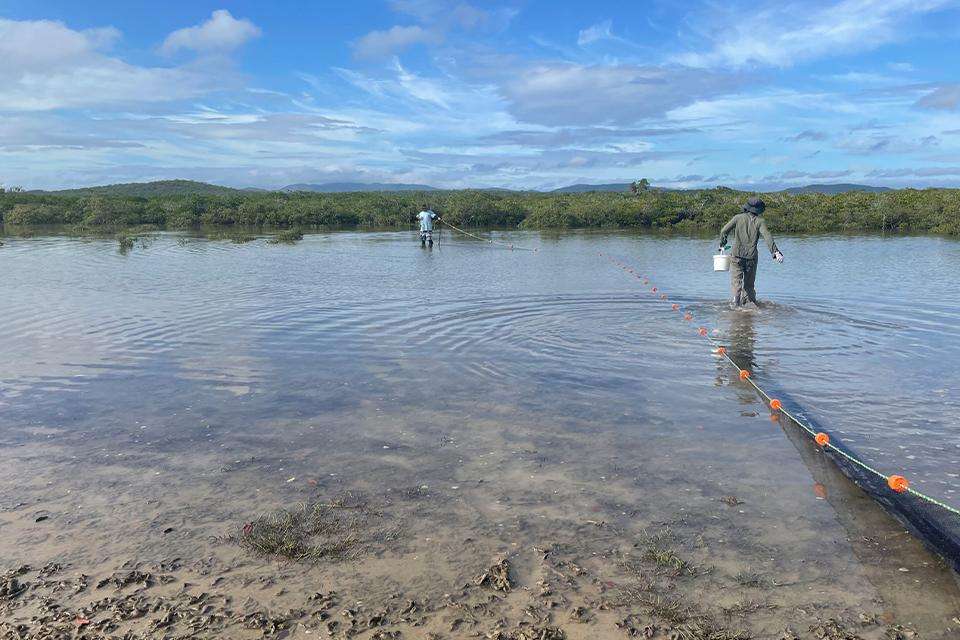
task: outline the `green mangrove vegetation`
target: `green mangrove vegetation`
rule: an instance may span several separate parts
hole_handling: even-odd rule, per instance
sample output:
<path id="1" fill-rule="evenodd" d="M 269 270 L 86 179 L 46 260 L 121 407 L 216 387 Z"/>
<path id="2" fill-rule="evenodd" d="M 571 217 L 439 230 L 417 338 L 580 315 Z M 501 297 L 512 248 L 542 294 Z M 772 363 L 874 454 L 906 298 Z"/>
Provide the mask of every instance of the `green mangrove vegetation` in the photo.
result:
<path id="1" fill-rule="evenodd" d="M 276 234 L 267 242 L 271 244 L 294 244 L 303 239 L 303 232 L 298 228 L 293 228 L 284 230 Z"/>
<path id="2" fill-rule="evenodd" d="M 428 206 L 455 225 L 476 227 L 569 228 L 579 227 L 672 229 L 693 231 L 718 229 L 752 193 L 721 187 L 712 189 L 681 191 L 651 189 L 617 192 L 552 193 L 475 190 L 411 192 L 364 192 L 342 193 L 230 191 L 223 192 L 129 196 L 87 191 L 51 193 L 0 192 L 0 222 L 6 225 L 73 225 L 83 229 L 148 225 L 169 229 L 213 225 L 272 227 L 295 229 L 336 226 L 409 227 L 421 206 Z M 773 192 L 761 194 L 767 204 L 766 216 L 777 232 L 903 231 L 960 235 L 960 189 L 904 189 L 875 193 L 856 191 L 834 194 Z"/>

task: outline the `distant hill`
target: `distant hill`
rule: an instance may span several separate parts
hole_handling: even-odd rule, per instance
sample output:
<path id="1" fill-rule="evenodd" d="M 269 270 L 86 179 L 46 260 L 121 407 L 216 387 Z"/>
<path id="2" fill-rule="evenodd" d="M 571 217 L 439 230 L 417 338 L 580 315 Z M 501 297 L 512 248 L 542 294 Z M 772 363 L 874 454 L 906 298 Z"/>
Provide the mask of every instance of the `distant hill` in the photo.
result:
<path id="1" fill-rule="evenodd" d="M 597 192 L 630 192 L 632 183 L 609 183 L 607 184 L 576 184 L 563 187 L 547 192 L 549 193 L 574 193 Z M 668 192 L 700 191 L 710 189 L 710 187 L 705 187 L 685 189 L 675 189 L 662 187 L 650 186 L 649 191 Z"/>
<path id="2" fill-rule="evenodd" d="M 597 191 L 611 192 L 624 192 L 630 190 L 630 183 L 611 183 L 607 184 L 599 184 L 595 185 L 587 184 L 576 184 L 567 186 L 552 190 L 551 193 L 577 193 Z"/>
<path id="3" fill-rule="evenodd" d="M 29 193 L 50 193 L 60 195 L 105 195 L 139 197 L 144 197 L 199 194 L 204 195 L 221 195 L 241 193 L 242 190 L 189 180 L 166 180 L 142 183 L 127 183 L 52 191 L 33 191 Z"/>
<path id="4" fill-rule="evenodd" d="M 800 187 L 792 187 L 783 190 L 784 192 L 794 194 L 812 193 L 831 194 L 843 193 L 852 191 L 879 192 L 891 191 L 892 189 L 888 187 L 881 187 L 865 185 L 842 183 L 836 184 L 813 184 Z"/>
<path id="5" fill-rule="evenodd" d="M 856 184 L 840 183 L 836 184 L 814 184 L 798 187 L 792 187 L 781 191 L 793 194 L 812 193 L 833 194 L 853 191 L 878 192 L 891 191 L 891 188 Z M 629 192 L 631 183 L 608 183 L 606 184 L 575 184 L 552 190 L 551 193 L 614 192 Z M 665 191 L 697 191 L 702 189 L 666 189 L 652 186 L 650 190 Z"/>
<path id="6" fill-rule="evenodd" d="M 64 195 L 68 196 L 101 195 L 136 197 L 154 197 L 188 195 L 235 195 L 244 193 L 267 191 L 262 189 L 239 189 L 190 180 L 164 180 L 141 183 L 126 183 L 51 191 L 34 190 L 28 193 Z M 280 191 L 288 192 L 301 191 L 326 193 L 367 192 L 438 191 L 442 190 L 425 184 L 393 183 L 332 182 L 315 184 L 302 183 L 285 186 Z M 840 183 L 836 184 L 814 184 L 784 189 L 784 192 L 793 194 L 812 193 L 835 194 L 853 191 L 878 192 L 892 191 L 890 188 L 855 184 Z M 575 184 L 552 190 L 547 193 L 624 192 L 630 192 L 631 183 L 608 183 L 604 184 Z M 514 190 L 497 188 L 482 188 L 478 191 L 497 192 L 511 192 Z M 675 190 L 651 187 L 654 191 L 689 191 L 685 189 Z"/>
<path id="7" fill-rule="evenodd" d="M 399 183 L 371 183 L 349 182 L 339 182 L 341 183 L 295 184 L 283 187 L 280 191 L 304 191 L 330 193 L 347 192 L 396 191 L 435 191 L 439 189 L 428 185 Z"/>

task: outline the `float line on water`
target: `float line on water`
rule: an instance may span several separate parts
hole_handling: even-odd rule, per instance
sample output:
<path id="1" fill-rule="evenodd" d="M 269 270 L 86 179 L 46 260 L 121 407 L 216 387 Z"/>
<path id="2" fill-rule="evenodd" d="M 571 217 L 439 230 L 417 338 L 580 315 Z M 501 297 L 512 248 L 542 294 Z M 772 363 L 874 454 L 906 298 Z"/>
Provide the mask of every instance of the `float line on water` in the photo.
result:
<path id="1" fill-rule="evenodd" d="M 538 252 L 538 249 L 534 248 L 522 247 L 515 246 L 515 244 L 503 242 L 481 237 L 459 228 L 448 222 L 442 218 L 439 218 L 438 221 L 443 224 L 460 233 L 478 240 L 494 245 L 504 246 L 512 250 L 516 250 Z"/>
<path id="2" fill-rule="evenodd" d="M 780 400 L 772 397 L 753 379 L 750 371 L 743 369 L 730 357 L 725 347 L 712 337 L 705 326 L 698 327 L 698 335 L 709 341 L 714 348 L 713 352 L 724 359 L 737 370 L 740 380 L 747 382 L 765 399 L 771 410 L 783 415 L 799 426 L 812 437 L 818 446 L 836 453 L 851 463 L 884 480 L 888 487 L 893 491 L 900 494 L 907 493 L 925 502 L 936 506 L 956 516 L 960 516 L 960 509 L 944 503 L 909 486 L 909 482 L 904 476 L 896 474 L 884 474 L 831 442 L 827 434 L 816 430 L 800 417 L 784 408 Z M 537 248 L 519 247 L 512 244 L 481 237 L 459 228 L 443 219 L 438 217 L 439 222 L 462 234 L 489 244 L 502 246 L 514 250 L 537 252 Z M 649 277 L 638 274 L 632 267 L 600 251 L 600 257 L 606 257 L 610 262 L 646 285 L 650 284 Z M 682 313 L 684 321 L 693 321 L 693 314 L 676 303 L 670 303 L 673 310 Z M 664 302 L 668 302 L 668 296 L 654 285 L 650 292 Z"/>
<path id="3" fill-rule="evenodd" d="M 699 327 L 698 334 L 709 342 L 714 347 L 713 352 L 724 359 L 738 371 L 739 378 L 749 384 L 765 399 L 772 410 L 782 414 L 806 431 L 821 448 L 829 450 L 841 456 L 849 462 L 882 479 L 892 491 L 902 494 L 907 493 L 925 502 L 936 506 L 956 516 L 960 516 L 960 509 L 954 507 L 910 487 L 908 481 L 904 476 L 896 474 L 886 475 L 832 443 L 828 435 L 813 428 L 801 417 L 783 408 L 781 401 L 769 395 L 753 378 L 750 371 L 741 368 L 729 355 L 726 348 L 713 338 L 705 327 Z M 638 274 L 633 268 L 610 256 L 605 256 L 613 264 L 645 284 L 650 284 L 649 278 Z M 671 303 L 673 310 L 683 313 L 684 320 L 689 321 L 693 319 L 692 313 L 683 309 L 682 305 Z M 654 286 L 650 292 L 655 295 L 660 290 Z M 662 301 L 668 300 L 664 293 L 658 298 Z M 604 256 L 602 252 L 598 255 Z"/>

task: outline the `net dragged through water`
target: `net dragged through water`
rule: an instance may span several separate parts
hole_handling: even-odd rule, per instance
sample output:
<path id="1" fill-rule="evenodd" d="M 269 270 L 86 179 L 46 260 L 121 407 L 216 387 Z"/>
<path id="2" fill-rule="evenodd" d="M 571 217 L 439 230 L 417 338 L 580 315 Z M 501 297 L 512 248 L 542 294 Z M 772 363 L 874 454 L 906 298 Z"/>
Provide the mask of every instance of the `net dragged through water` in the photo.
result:
<path id="1" fill-rule="evenodd" d="M 908 478 L 896 473 L 886 474 L 864 461 L 853 448 L 845 444 L 834 434 L 804 413 L 802 407 L 785 394 L 768 392 L 755 381 L 750 370 L 741 367 L 729 354 L 726 347 L 713 337 L 707 326 L 697 326 L 697 333 L 710 344 L 714 353 L 735 369 L 740 380 L 752 386 L 764 399 L 771 411 L 783 417 L 807 434 L 843 473 L 880 504 L 888 512 L 960 572 L 960 509 L 912 488 Z M 668 296 L 653 284 L 649 292 L 671 306 L 682 317 L 683 321 L 693 323 L 694 317 L 692 313 L 676 302 L 670 302 Z M 605 256 L 613 264 L 645 285 L 652 285 L 649 277 L 640 274 L 630 266 L 610 256 Z"/>

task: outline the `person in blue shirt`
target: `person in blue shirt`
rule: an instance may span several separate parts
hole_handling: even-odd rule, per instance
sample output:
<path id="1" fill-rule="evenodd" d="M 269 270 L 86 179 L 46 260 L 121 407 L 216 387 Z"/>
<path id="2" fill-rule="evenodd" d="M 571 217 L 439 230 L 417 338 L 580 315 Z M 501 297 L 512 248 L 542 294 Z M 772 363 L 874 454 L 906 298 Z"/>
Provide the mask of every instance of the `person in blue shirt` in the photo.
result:
<path id="1" fill-rule="evenodd" d="M 420 236 L 421 246 L 433 246 L 433 222 L 439 217 L 430 209 L 424 206 L 417 215 L 420 227 Z"/>

